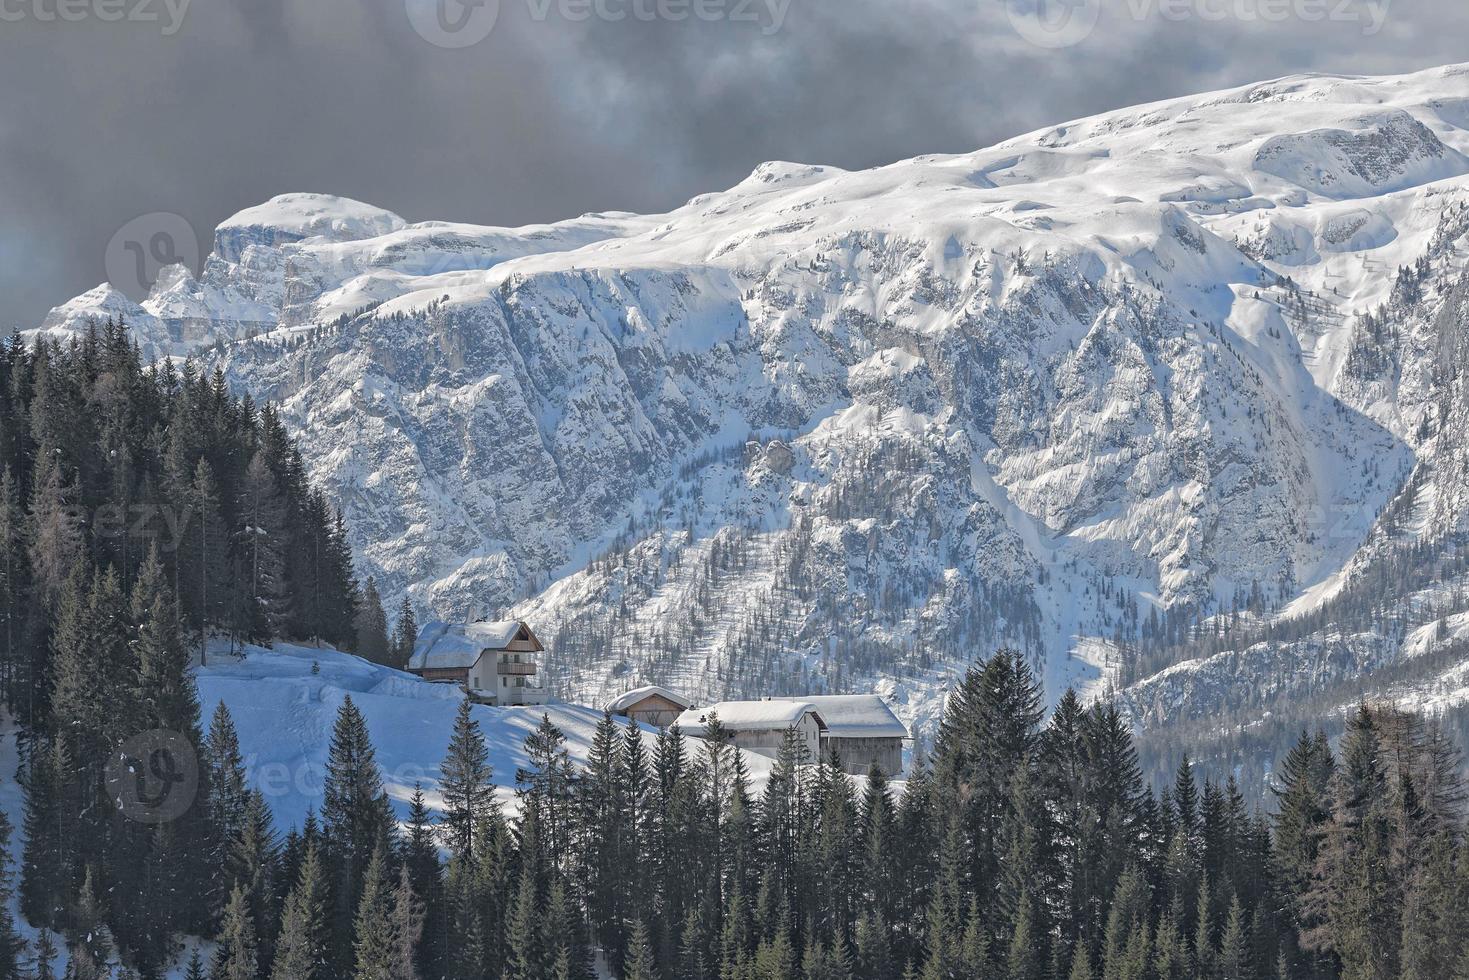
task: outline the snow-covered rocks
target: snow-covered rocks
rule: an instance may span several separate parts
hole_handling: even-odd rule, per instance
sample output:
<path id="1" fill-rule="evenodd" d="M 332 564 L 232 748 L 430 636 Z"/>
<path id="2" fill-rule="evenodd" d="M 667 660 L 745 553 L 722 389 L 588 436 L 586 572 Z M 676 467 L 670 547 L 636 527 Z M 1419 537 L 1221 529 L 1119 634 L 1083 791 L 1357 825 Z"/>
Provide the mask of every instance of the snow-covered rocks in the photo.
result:
<path id="1" fill-rule="evenodd" d="M 1105 658 L 1070 653 L 1120 647 L 1154 611 L 1223 609 L 1251 591 L 1283 604 L 1341 572 L 1428 446 L 1421 434 L 1438 398 L 1432 305 L 1466 261 L 1441 215 L 1469 195 L 1469 131 L 1453 122 L 1469 91 L 1469 74 L 1442 70 L 1389 79 L 1309 76 L 1112 112 L 1031 133 L 970 154 L 924 157 L 862 172 L 778 162 L 661 216 L 610 214 L 512 230 L 403 220 L 365 205 L 309 195 L 285 197 L 231 219 L 198 280 L 173 275 L 140 308 L 175 331 L 175 352 L 227 342 L 219 361 L 234 383 L 281 402 L 314 473 L 344 506 L 360 561 L 392 603 L 407 592 L 422 611 L 519 615 L 537 624 L 558 689 L 594 703 L 633 675 L 705 698 L 904 685 L 904 720 L 932 720 L 943 686 L 972 655 L 1007 642 L 1044 661 L 1051 696 L 1065 683 L 1102 684 Z M 1445 463 L 1432 484 L 1456 515 L 1462 495 Z M 1421 288 L 1397 277 L 1427 255 L 1434 274 Z M 1403 321 L 1399 330 L 1365 315 L 1382 307 Z"/>

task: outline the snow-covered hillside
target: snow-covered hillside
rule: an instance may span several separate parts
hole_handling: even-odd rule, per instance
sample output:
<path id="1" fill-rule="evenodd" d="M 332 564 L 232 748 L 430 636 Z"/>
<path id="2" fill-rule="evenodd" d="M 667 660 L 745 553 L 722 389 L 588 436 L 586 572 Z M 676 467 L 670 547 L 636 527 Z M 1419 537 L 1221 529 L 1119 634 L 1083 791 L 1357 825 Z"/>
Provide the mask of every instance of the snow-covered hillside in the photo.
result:
<path id="1" fill-rule="evenodd" d="M 73 331 L 90 314 L 125 313 L 154 350 L 176 353 L 224 344 L 216 356 L 234 383 L 281 404 L 316 475 L 344 505 L 362 567 L 392 601 L 405 593 L 439 617 L 512 612 L 535 623 L 560 692 L 587 700 L 652 680 L 702 696 L 883 688 L 909 721 L 929 721 L 954 670 L 1001 642 L 1023 646 L 1041 662 L 1053 698 L 1068 683 L 1099 691 L 1167 618 L 1325 602 L 1348 582 L 1380 513 L 1410 487 L 1424 539 L 1461 525 L 1466 467 L 1449 429 L 1442 353 L 1449 298 L 1465 269 L 1469 165 L 1469 65 L 1397 78 L 1303 76 L 1132 108 L 1044 129 L 971 154 L 922 157 L 861 173 L 779 162 L 662 216 L 607 214 L 522 230 L 411 223 L 357 201 L 289 194 L 224 222 L 201 277 L 171 272 L 136 311 L 102 288 L 53 311 L 47 329 Z"/>
<path id="2" fill-rule="evenodd" d="M 246 646 L 244 656 L 229 656 L 224 646 L 211 650 L 209 664 L 196 672 L 203 716 L 207 723 L 219 702 L 227 705 L 236 726 L 250 784 L 264 792 L 280 827 L 300 827 L 308 812 L 320 811 L 322 786 L 334 722 L 344 699 L 350 697 L 366 719 L 389 795 L 400 818 L 406 818 L 415 785 L 421 785 L 431 809 L 440 811 L 439 770 L 463 694 L 455 687 L 434 684 L 335 650 L 279 645 L 273 649 Z M 546 715 L 565 735 L 569 758 L 579 766 L 586 763 L 594 731 L 603 716 L 600 708 L 569 704 L 553 704 L 531 708 L 472 708 L 484 735 L 501 803 L 514 811 L 517 771 L 531 765 L 523 744 Z M 753 756 L 748 760 L 754 789 L 763 786 L 770 761 Z M 689 739 L 690 752 L 701 753 L 702 740 Z"/>

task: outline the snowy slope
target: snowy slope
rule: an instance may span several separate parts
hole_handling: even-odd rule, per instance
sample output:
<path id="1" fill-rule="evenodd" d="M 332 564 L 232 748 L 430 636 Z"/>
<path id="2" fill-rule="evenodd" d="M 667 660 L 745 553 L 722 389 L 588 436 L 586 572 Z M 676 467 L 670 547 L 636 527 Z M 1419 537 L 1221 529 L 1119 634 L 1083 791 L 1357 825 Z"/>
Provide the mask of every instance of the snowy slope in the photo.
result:
<path id="1" fill-rule="evenodd" d="M 706 697 L 755 692 L 801 694 L 882 686 L 910 722 L 930 722 L 948 681 L 974 654 L 1011 642 L 1043 662 L 1051 697 L 1069 683 L 1101 691 L 1153 612 L 1215 613 L 1254 593 L 1270 606 L 1322 602 L 1341 587 L 1379 515 L 1413 478 L 1439 529 L 1459 520 L 1462 483 L 1438 447 L 1440 310 L 1467 259 L 1455 211 L 1469 196 L 1469 65 L 1398 77 L 1302 76 L 1112 112 L 1040 130 L 970 154 L 923 157 L 864 172 L 787 163 L 763 164 L 744 182 L 655 217 L 609 214 L 523 230 L 412 223 L 360 203 L 310 194 L 281 197 L 222 224 L 201 277 L 172 276 L 141 307 L 168 331 L 175 352 L 229 341 L 218 358 L 236 384 L 281 403 L 315 473 L 345 506 L 359 558 L 392 602 L 405 593 L 434 616 L 518 614 L 536 623 L 559 691 L 588 700 L 652 681 Z M 48 326 L 71 329 L 106 296 L 75 301 Z M 1397 270 L 1425 262 L 1427 277 L 1406 284 Z"/>
<path id="2" fill-rule="evenodd" d="M 344 699 L 350 697 L 366 719 L 388 792 L 400 819 L 405 818 L 415 785 L 421 784 L 430 808 L 440 811 L 439 766 L 448 745 L 462 693 L 455 687 L 430 683 L 342 652 L 280 645 L 273 649 L 246 647 L 244 657 L 227 655 L 227 647 L 215 647 L 196 675 L 205 725 L 219 703 L 225 703 L 236 725 L 250 785 L 263 791 L 281 830 L 301 826 L 308 812 L 320 812 L 321 792 L 334 722 Z M 571 761 L 584 766 L 602 711 L 574 704 L 553 704 L 531 708 L 495 708 L 476 705 L 472 710 L 485 738 L 501 802 L 514 812 L 517 769 L 530 766 L 523 743 L 547 715 L 564 732 Z M 761 757 L 748 758 L 754 787 L 762 786 L 771 764 Z M 689 752 L 702 753 L 702 740 L 689 739 Z"/>
<path id="3" fill-rule="evenodd" d="M 449 742 L 462 694 L 454 687 L 433 684 L 338 651 L 280 645 L 273 649 L 246 646 L 242 655 L 230 655 L 228 644 L 214 643 L 207 652 L 207 665 L 195 671 L 205 725 L 221 701 L 228 708 L 236 727 L 249 786 L 264 793 L 279 833 L 301 827 L 308 813 L 319 813 L 332 727 L 341 704 L 349 695 L 367 722 L 387 790 L 399 820 L 406 819 L 415 785 L 421 785 L 432 812 L 442 814 L 439 766 Z M 510 814 L 516 813 L 516 771 L 531 764 L 523 746 L 525 739 L 547 715 L 566 735 L 566 748 L 574 765 L 585 766 L 601 710 L 570 704 L 553 704 L 535 708 L 472 708 L 487 745 L 499 800 Z M 17 780 L 16 726 L 0 713 L 0 807 L 16 829 L 11 840 L 12 869 L 18 867 L 23 851 L 24 794 Z M 768 759 L 746 754 L 752 792 L 761 793 L 772 764 Z M 18 899 L 12 896 L 12 913 L 28 943 L 37 933 L 19 916 Z M 170 976 L 181 979 L 194 940 L 190 939 Z M 692 757 L 702 757 L 704 741 L 689 737 L 686 748 Z M 64 950 L 55 965 L 58 971 L 65 971 Z M 654 730 L 645 727 L 651 753 Z"/>

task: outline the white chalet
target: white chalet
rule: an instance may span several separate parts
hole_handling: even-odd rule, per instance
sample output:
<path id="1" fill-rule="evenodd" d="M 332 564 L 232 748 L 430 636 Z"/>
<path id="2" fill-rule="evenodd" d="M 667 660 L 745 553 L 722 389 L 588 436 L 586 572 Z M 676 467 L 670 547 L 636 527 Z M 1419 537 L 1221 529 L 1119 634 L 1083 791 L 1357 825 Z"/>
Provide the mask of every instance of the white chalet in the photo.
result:
<path id="1" fill-rule="evenodd" d="M 500 706 L 545 704 L 548 699 L 546 689 L 535 682 L 539 667 L 534 656 L 544 648 L 524 621 L 484 622 L 453 624 L 434 621 L 421 628 L 408 671 L 434 683 L 458 684 L 476 702 Z"/>
<path id="2" fill-rule="evenodd" d="M 776 758 L 788 730 L 795 729 L 806 748 L 806 761 L 814 763 L 818 760 L 826 725 L 818 709 L 808 701 L 763 700 L 759 701 L 727 701 L 685 711 L 674 721 L 683 733 L 697 737 L 706 736 L 710 715 L 717 715 L 720 725 L 730 731 L 733 744 L 745 751 L 771 758 Z"/>

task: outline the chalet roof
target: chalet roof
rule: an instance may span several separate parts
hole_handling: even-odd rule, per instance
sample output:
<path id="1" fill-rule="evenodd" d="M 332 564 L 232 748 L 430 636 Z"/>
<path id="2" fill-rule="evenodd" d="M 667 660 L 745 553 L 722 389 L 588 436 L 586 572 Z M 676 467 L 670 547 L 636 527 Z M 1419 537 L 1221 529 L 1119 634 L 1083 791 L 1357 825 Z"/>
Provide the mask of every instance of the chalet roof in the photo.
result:
<path id="1" fill-rule="evenodd" d="M 690 699 L 660 686 L 650 685 L 630 690 L 608 702 L 605 706 L 606 712 L 617 713 L 629 710 L 642 701 L 654 696 L 662 697 L 683 709 L 689 708 L 692 703 Z"/>
<path id="2" fill-rule="evenodd" d="M 825 727 L 821 714 L 814 705 L 806 701 L 763 700 L 759 701 L 727 701 L 684 711 L 674 723 L 686 734 L 701 736 L 706 732 L 708 715 L 717 713 L 720 722 L 731 729 L 744 731 L 783 730 L 796 726 L 807 713 L 815 714 L 819 726 Z"/>
<path id="3" fill-rule="evenodd" d="M 538 650 L 541 646 L 526 623 L 518 620 L 497 622 L 483 622 L 451 624 L 440 621 L 433 621 L 423 625 L 408 665 L 409 670 L 440 669 L 467 669 L 473 666 L 485 650 L 501 650 L 517 638 L 528 639 Z"/>
<path id="4" fill-rule="evenodd" d="M 860 695 L 812 696 L 782 700 L 813 704 L 826 724 L 828 736 L 836 738 L 909 738 L 909 732 L 881 696 L 874 694 Z"/>

